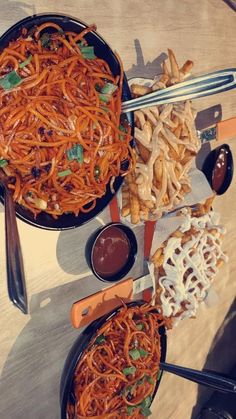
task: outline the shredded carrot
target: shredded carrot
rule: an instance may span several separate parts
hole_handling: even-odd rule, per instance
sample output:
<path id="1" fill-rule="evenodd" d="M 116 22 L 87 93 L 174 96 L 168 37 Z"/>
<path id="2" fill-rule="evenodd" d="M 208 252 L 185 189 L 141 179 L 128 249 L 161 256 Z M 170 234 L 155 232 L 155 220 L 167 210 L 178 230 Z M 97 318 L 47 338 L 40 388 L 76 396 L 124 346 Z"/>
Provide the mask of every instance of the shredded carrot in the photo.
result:
<path id="1" fill-rule="evenodd" d="M 114 77 L 106 61 L 97 57 L 87 58 L 83 54 L 83 50 L 88 44 L 85 38 L 88 32 L 96 30 L 95 24 L 85 29 L 80 33 L 63 32 L 57 24 L 46 22 L 29 34 L 25 28 L 18 40 L 14 40 L 0 53 L 0 82 L 9 73 L 14 70 L 22 79 L 20 84 L 13 85 L 11 89 L 4 89 L 0 83 L 0 158 L 8 161 L 7 172 L 9 179 L 8 187 L 13 191 L 14 200 L 32 211 L 35 217 L 43 210 L 55 218 L 67 212 L 77 215 L 81 212 L 90 212 L 96 205 L 96 200 L 104 195 L 111 180 L 124 173 L 122 162 L 131 162 L 133 158 L 130 149 L 131 134 L 129 125 L 125 122 L 125 132 L 120 128 L 122 87 L 123 83 L 123 68 L 119 57 L 120 75 Z M 117 85 L 116 91 L 105 102 L 100 91 L 108 82 Z M 80 155 L 68 158 L 74 147 L 81 147 Z"/>

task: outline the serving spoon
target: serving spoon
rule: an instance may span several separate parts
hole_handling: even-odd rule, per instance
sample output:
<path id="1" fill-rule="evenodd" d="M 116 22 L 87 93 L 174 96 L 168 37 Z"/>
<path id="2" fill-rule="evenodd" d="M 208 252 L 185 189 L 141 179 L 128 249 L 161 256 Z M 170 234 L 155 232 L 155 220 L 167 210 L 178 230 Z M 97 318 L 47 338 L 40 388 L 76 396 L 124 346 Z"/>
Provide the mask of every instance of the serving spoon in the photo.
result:
<path id="1" fill-rule="evenodd" d="M 19 308 L 24 314 L 28 313 L 27 295 L 26 288 L 23 261 L 20 242 L 16 219 L 15 208 L 11 192 L 7 186 L 7 177 L 4 172 L 0 169 L 0 183 L 4 190 L 5 225 L 6 247 L 7 280 L 8 292 L 9 297 L 13 304 Z"/>
<path id="2" fill-rule="evenodd" d="M 158 90 L 141 97 L 125 101 L 122 104 L 122 111 L 125 112 L 138 110 L 138 109 L 152 106 L 188 100 L 216 94 L 222 92 L 232 89 L 236 87 L 236 69 L 224 69 L 226 70 L 221 70 L 201 76 L 186 80 L 186 81 L 178 83 L 166 88 Z"/>

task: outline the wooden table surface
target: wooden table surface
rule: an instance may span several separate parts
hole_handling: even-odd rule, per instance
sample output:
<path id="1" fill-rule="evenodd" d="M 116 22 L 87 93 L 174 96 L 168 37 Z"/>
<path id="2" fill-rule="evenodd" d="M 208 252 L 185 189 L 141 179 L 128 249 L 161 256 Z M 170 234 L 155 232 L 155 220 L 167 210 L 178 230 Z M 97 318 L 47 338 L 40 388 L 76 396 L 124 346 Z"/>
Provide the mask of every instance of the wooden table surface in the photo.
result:
<path id="1" fill-rule="evenodd" d="M 4 222 L 3 206 L 0 206 L 0 327 L 1 333 L 0 356 L 1 381 L 0 388 L 0 417 L 11 419 L 59 419 L 59 386 L 61 370 L 68 351 L 78 334 L 70 325 L 69 310 L 73 302 L 100 289 L 103 285 L 89 272 L 84 256 L 84 241 L 100 223 L 109 221 L 109 213 L 106 209 L 99 218 L 74 231 L 56 232 L 46 231 L 31 227 L 18 220 L 24 259 L 30 310 L 30 314 L 25 316 L 9 303 L 6 286 Z M 147 0 L 143 1 L 125 0 L 110 1 L 106 0 L 53 0 L 49 1 L 43 0 L 8 1 L 0 0 L 0 33 L 22 18 L 34 13 L 57 12 L 72 15 L 88 23 L 96 22 L 99 32 L 121 56 L 128 77 L 139 76 L 153 77 L 160 71 L 160 64 L 168 47 L 173 48 L 180 63 L 190 58 L 195 62 L 194 73 L 199 74 L 219 69 L 236 67 L 236 13 L 222 0 Z M 236 234 L 236 215 L 235 182 L 224 196 L 216 198 L 215 207 L 222 215 L 221 219 L 228 231 L 223 245 L 230 259 L 215 280 L 215 289 L 219 296 L 218 304 L 208 309 L 201 308 L 196 319 L 184 321 L 169 333 L 168 350 L 168 361 L 199 369 L 206 367 L 226 372 L 234 365 L 236 350 L 232 324 L 235 319 L 235 276 L 236 264 L 234 253 Z M 211 392 L 179 378 L 165 374 L 160 389 L 152 407 L 152 417 L 159 419 L 193 419 Z M 236 115 L 236 90 L 194 101 L 197 111 L 216 105 L 222 105 L 223 120 Z M 139 240 L 139 258 L 131 273 L 135 276 L 142 274 L 142 227 L 136 227 L 135 231 Z M 236 154 L 235 138 L 228 142 Z"/>

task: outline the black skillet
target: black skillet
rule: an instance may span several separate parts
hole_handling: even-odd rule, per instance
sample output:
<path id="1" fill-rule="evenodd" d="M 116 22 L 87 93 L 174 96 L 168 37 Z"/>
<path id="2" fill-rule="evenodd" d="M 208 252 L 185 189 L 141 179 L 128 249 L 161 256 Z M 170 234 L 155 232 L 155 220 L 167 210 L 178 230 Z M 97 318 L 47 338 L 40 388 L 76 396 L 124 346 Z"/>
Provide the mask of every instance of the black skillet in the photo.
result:
<path id="1" fill-rule="evenodd" d="M 60 390 L 61 419 L 66 419 L 66 412 L 68 401 L 73 402 L 73 380 L 75 368 L 84 352 L 87 347 L 94 336 L 97 332 L 104 324 L 107 321 L 116 315 L 120 308 L 120 307 L 114 310 L 108 314 L 94 321 L 82 332 L 74 343 L 69 353 L 65 362 L 61 377 Z M 165 327 L 160 327 L 159 331 L 161 338 L 161 362 L 165 362 L 166 357 L 167 345 L 167 340 L 165 331 Z M 162 375 L 162 370 L 158 377 L 152 399 L 154 399 L 159 386 Z M 145 303 L 142 301 L 137 301 L 126 304 L 130 307 L 133 306 L 140 306 Z"/>
<path id="2" fill-rule="evenodd" d="M 80 213 L 77 217 L 72 214 L 64 214 L 60 216 L 56 220 L 50 215 L 45 212 L 41 212 L 35 219 L 33 214 L 28 210 L 18 204 L 15 205 L 17 217 L 29 224 L 43 229 L 52 230 L 65 230 L 77 227 L 87 222 L 98 215 L 109 203 L 114 196 L 108 184 L 105 195 L 97 200 L 95 208 L 87 213 Z M 75 18 L 65 15 L 48 13 L 30 16 L 18 22 L 5 32 L 0 38 L 0 49 L 5 48 L 12 40 L 16 39 L 20 36 L 22 28 L 26 28 L 29 30 L 46 22 L 50 21 L 59 25 L 65 31 L 73 31 L 79 33 L 88 25 Z M 113 75 L 120 75 L 120 65 L 112 49 L 98 33 L 93 31 L 84 36 L 89 45 L 93 45 L 96 56 L 105 60 L 108 64 Z M 122 102 L 131 99 L 131 93 L 125 75 L 124 77 L 122 96 Z M 132 128 L 132 134 L 134 126 L 133 112 L 123 113 L 121 123 L 128 123 Z M 119 176 L 115 181 L 113 187 L 116 193 L 118 191 L 123 181 L 123 177 Z M 4 204 L 4 192 L 0 187 L 0 201 Z M 55 32 L 55 29 L 46 28 L 44 32 Z M 123 161 L 124 170 L 126 170 L 125 166 L 127 162 Z"/>

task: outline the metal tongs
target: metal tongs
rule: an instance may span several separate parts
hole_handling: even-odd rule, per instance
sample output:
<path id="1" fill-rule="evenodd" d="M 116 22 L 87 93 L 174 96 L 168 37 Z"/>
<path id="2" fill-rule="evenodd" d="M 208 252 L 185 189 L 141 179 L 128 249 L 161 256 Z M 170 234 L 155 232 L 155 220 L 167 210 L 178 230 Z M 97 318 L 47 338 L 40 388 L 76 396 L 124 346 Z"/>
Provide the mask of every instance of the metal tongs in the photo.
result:
<path id="1" fill-rule="evenodd" d="M 236 87 L 236 69 L 224 69 L 226 70 L 221 70 L 201 76 L 190 79 L 160 90 L 147 94 L 144 96 L 122 102 L 122 111 L 125 112 L 139 110 L 137 109 L 158 105 L 194 99 L 219 93 L 232 89 Z"/>
<path id="2" fill-rule="evenodd" d="M 5 224 L 6 244 L 7 278 L 8 291 L 9 297 L 13 304 L 19 308 L 24 314 L 28 314 L 28 309 L 26 288 L 22 254 L 21 249 L 19 236 L 18 231 L 14 204 L 11 192 L 7 186 L 7 177 L 4 172 L 0 169 L 0 183 L 4 189 Z"/>

